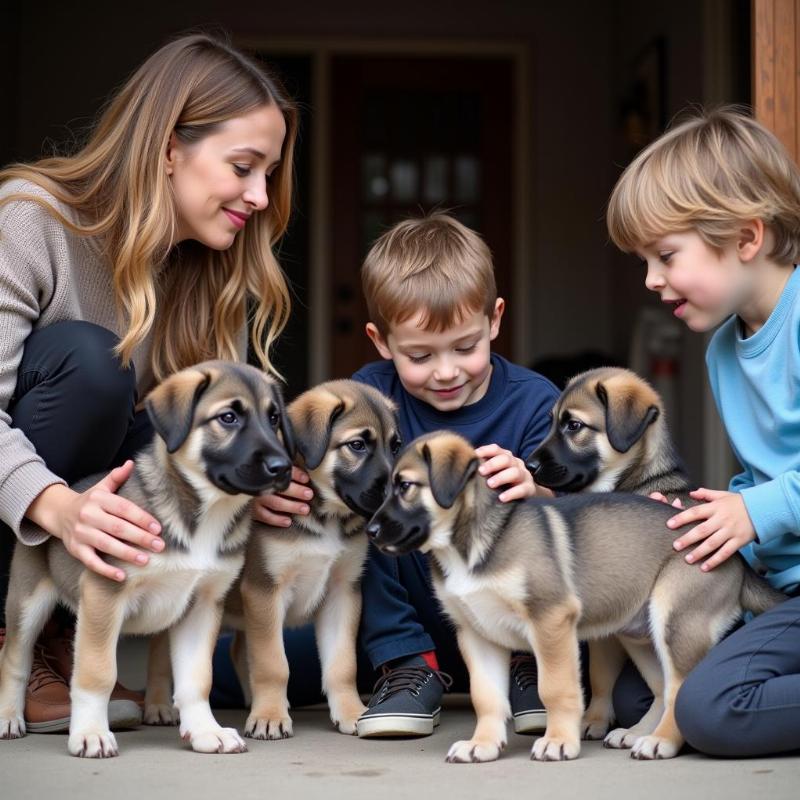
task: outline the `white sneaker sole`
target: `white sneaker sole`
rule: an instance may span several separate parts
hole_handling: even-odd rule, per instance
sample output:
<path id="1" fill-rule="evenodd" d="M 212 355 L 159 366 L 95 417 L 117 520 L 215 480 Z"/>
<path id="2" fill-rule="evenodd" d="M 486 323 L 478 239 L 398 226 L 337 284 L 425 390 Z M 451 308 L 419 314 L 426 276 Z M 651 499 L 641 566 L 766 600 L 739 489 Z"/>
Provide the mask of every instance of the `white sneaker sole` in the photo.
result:
<path id="1" fill-rule="evenodd" d="M 547 712 L 543 710 L 521 712 L 513 716 L 514 729 L 516 733 L 542 733 L 546 730 L 547 724 Z"/>
<path id="2" fill-rule="evenodd" d="M 113 700 L 108 703 L 108 710 L 109 726 L 111 730 L 128 729 L 138 727 L 142 722 L 142 711 L 134 701 L 125 699 L 126 700 Z M 26 722 L 26 731 L 30 733 L 56 733 L 69 732 L 70 716 L 37 723 Z"/>
<path id="3" fill-rule="evenodd" d="M 426 736 L 432 734 L 435 727 L 439 725 L 440 712 L 438 709 L 432 716 L 424 715 L 400 714 L 373 715 L 357 721 L 357 735 L 361 738 L 374 738 L 400 736 Z"/>

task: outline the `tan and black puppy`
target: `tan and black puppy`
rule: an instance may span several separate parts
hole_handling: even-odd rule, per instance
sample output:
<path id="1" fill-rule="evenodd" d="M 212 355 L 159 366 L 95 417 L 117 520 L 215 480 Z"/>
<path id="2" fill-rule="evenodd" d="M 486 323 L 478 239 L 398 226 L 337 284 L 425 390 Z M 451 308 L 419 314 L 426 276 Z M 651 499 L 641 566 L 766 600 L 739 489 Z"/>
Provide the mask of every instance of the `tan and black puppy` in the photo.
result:
<path id="1" fill-rule="evenodd" d="M 622 491 L 646 495 L 657 490 L 668 496 L 686 495 L 690 488 L 688 476 L 671 439 L 661 398 L 645 380 L 627 369 L 607 367 L 587 371 L 571 379 L 552 410 L 552 427 L 547 436 L 529 457 L 527 465 L 537 483 L 560 492 L 593 492 Z"/>
<path id="2" fill-rule="evenodd" d="M 751 571 L 742 558 L 732 558 L 707 574 L 687 564 L 671 546 L 675 533 L 664 526 L 674 509 L 662 503 L 631 494 L 591 494 L 503 503 L 477 474 L 478 460 L 469 441 L 447 431 L 415 439 L 399 458 L 393 472 L 391 494 L 367 526 L 367 534 L 385 553 L 402 554 L 417 549 L 431 553 L 431 568 L 436 595 L 456 626 L 459 646 L 470 675 L 470 691 L 478 719 L 472 739 L 455 743 L 449 750 L 448 761 L 494 761 L 506 743 L 506 721 L 510 714 L 508 694 L 510 652 L 515 650 L 533 652 L 538 662 L 540 695 L 547 711 L 547 731 L 533 744 L 532 759 L 547 761 L 577 758 L 580 751 L 582 696 L 579 677 L 578 640 L 621 634 L 638 666 L 636 645 L 654 642 L 659 661 L 657 674 L 646 668 L 642 672 L 656 695 L 664 696 L 664 711 L 653 733 L 636 738 L 632 755 L 643 760 L 676 756 L 683 742 L 673 715 L 674 698 L 685 676 L 745 609 L 758 614 L 786 599 Z"/>
<path id="3" fill-rule="evenodd" d="M 548 435 L 529 457 L 527 465 L 537 483 L 561 492 L 631 492 L 644 495 L 659 491 L 671 501 L 678 497 L 684 507 L 695 502 L 689 495 L 692 485 L 670 435 L 661 398 L 649 383 L 635 373 L 622 368 L 607 367 L 588 370 L 571 379 L 553 409 L 553 422 Z M 592 699 L 584 717 L 582 732 L 586 739 L 605 738 L 606 747 L 629 748 L 639 736 L 653 731 L 663 712 L 661 698 L 656 694 L 652 707 L 631 729 L 618 728 L 608 732 L 613 716 L 612 691 L 626 658 L 625 649 L 615 636 L 589 642 L 589 667 Z M 651 646 L 637 645 L 639 662 L 648 661 L 651 674 L 658 670 L 657 656 Z"/>
<path id="4" fill-rule="evenodd" d="M 165 548 L 142 567 L 105 557 L 126 571 L 127 579 L 120 584 L 90 571 L 68 553 L 61 541 L 53 537 L 38 547 L 15 546 L 6 608 L 7 632 L 0 660 L 0 739 L 25 735 L 23 705 L 35 640 L 58 601 L 71 609 L 77 617 L 68 750 L 76 756 L 105 757 L 117 755 L 117 743 L 108 726 L 107 703 L 116 679 L 116 649 L 119 633 L 150 634 L 168 630 L 175 685 L 174 702 L 180 714 L 182 736 L 196 751 L 233 753 L 247 750 L 236 730 L 219 726 L 210 710 L 211 662 L 225 595 L 241 570 L 252 525 L 250 509 L 254 494 L 287 488 L 291 473 L 291 435 L 277 384 L 253 367 L 213 360 L 173 374 L 149 394 L 145 405 L 158 435 L 136 458 L 134 472 L 118 493 L 153 514 L 161 523 Z M 97 475 L 74 486 L 79 492 L 98 481 Z"/>
<path id="5" fill-rule="evenodd" d="M 357 719 L 365 709 L 356 690 L 356 638 L 361 608 L 360 578 L 368 544 L 362 527 L 383 501 L 400 442 L 393 403 L 376 389 L 347 379 L 320 384 L 301 395 L 288 406 L 297 448 L 297 464 L 308 473 L 314 494 L 309 516 L 295 515 L 289 528 L 275 528 L 258 522 L 248 546 L 245 566 L 238 589 L 228 596 L 225 622 L 246 631 L 247 669 L 241 647 L 235 645 L 234 659 L 243 687 L 251 689 L 251 708 L 244 734 L 257 739 L 275 739 L 293 736 L 287 694 L 289 670 L 282 639 L 283 626 L 298 626 L 314 620 L 322 671 L 322 687 L 327 697 L 332 721 L 342 733 L 355 734 Z"/>

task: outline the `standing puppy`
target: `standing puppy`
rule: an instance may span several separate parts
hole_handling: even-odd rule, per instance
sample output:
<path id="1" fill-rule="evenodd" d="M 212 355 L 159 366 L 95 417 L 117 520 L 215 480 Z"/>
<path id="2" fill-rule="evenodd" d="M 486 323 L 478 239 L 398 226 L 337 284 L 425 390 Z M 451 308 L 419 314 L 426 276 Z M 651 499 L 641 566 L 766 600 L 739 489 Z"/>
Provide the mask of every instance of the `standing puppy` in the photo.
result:
<path id="1" fill-rule="evenodd" d="M 459 648 L 469 671 L 471 695 L 478 719 L 473 738 L 453 744 L 447 757 L 451 762 L 496 760 L 506 741 L 506 721 L 510 714 L 508 695 L 510 651 L 533 651 L 539 667 L 539 692 L 547 710 L 547 731 L 534 744 L 531 758 L 545 761 L 577 758 L 580 751 L 582 696 L 579 677 L 578 640 L 618 634 L 654 642 L 664 686 L 665 709 L 653 733 L 638 737 L 632 753 L 642 759 L 675 757 L 684 741 L 674 721 L 673 702 L 683 679 L 745 609 L 759 614 L 786 599 L 753 573 L 742 559 L 733 557 L 708 574 L 689 566 L 671 545 L 675 534 L 664 525 L 675 509 L 637 495 L 610 493 L 499 503 L 496 492 L 477 476 L 478 460 L 470 443 L 456 434 L 441 432 L 417 438 L 400 456 L 393 472 L 391 494 L 367 526 L 367 534 L 385 553 L 403 554 L 415 549 L 431 553 L 431 572 L 437 596 L 456 626 Z"/>
<path id="2" fill-rule="evenodd" d="M 607 367 L 586 371 L 571 379 L 554 407 L 552 426 L 547 436 L 529 457 L 527 465 L 537 483 L 560 492 L 630 492 L 645 495 L 658 491 L 670 499 L 679 498 L 683 506 L 695 503 L 688 493 L 693 488 L 670 435 L 661 398 L 647 382 L 635 373 L 621 368 Z M 609 636 L 589 643 L 589 670 L 592 698 L 583 720 L 583 737 L 589 739 L 604 738 L 607 747 L 631 747 L 639 736 L 652 732 L 663 713 L 663 688 L 657 657 L 649 641 L 637 638 Z M 636 663 L 654 695 L 654 702 L 646 714 L 630 729 L 618 728 L 608 732 L 613 715 L 612 692 L 627 655 Z"/>
<path id="3" fill-rule="evenodd" d="M 254 494 L 287 488 L 291 472 L 291 440 L 280 393 L 275 383 L 256 368 L 213 360 L 173 374 L 149 394 L 145 404 L 158 436 L 137 456 L 134 472 L 118 493 L 152 513 L 161 523 L 165 548 L 142 567 L 105 558 L 125 570 L 128 578 L 120 584 L 90 571 L 68 553 L 61 541 L 52 537 L 36 548 L 17 544 L 12 563 L 6 610 L 7 638 L 0 657 L 0 739 L 25 735 L 23 705 L 35 640 L 58 601 L 76 613 L 75 661 L 71 686 L 72 711 L 67 749 L 75 756 L 105 757 L 118 755 L 116 740 L 108 726 L 107 703 L 116 679 L 116 646 L 120 633 L 151 634 L 168 629 L 175 684 L 175 702 L 181 718 L 181 735 L 196 751 L 234 753 L 247 749 L 235 730 L 220 727 L 210 711 L 211 660 L 225 595 L 241 569 L 251 528 L 250 504 Z M 78 492 L 96 483 L 97 476 L 76 484 Z"/>
<path id="4" fill-rule="evenodd" d="M 259 739 L 287 738 L 293 735 L 287 695 L 289 669 L 283 645 L 283 626 L 298 626 L 314 620 L 322 671 L 322 684 L 329 703 L 331 719 L 341 733 L 355 734 L 357 719 L 365 709 L 356 690 L 356 638 L 361 608 L 360 578 L 368 546 L 363 527 L 383 501 L 400 440 L 392 402 L 375 389 L 347 379 L 320 384 L 301 395 L 288 406 L 297 449 L 297 464 L 308 473 L 314 496 L 308 516 L 295 515 L 288 529 L 255 524 L 239 588 L 228 597 L 225 622 L 246 631 L 251 707 L 244 735 Z M 241 646 L 234 646 L 234 657 L 243 688 L 249 686 Z"/>

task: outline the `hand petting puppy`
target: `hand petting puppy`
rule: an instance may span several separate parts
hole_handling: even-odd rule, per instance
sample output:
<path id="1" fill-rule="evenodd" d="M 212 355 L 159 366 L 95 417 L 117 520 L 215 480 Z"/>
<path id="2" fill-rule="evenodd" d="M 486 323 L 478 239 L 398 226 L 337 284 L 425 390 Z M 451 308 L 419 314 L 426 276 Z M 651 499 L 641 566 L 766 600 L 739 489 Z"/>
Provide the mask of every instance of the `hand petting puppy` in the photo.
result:
<path id="1" fill-rule="evenodd" d="M 479 467 L 479 474 L 487 478 L 487 483 L 490 488 L 505 486 L 509 487 L 499 495 L 498 500 L 504 502 L 536 496 L 543 497 L 554 497 L 552 491 L 535 483 L 523 460 L 514 456 L 512 452 L 502 448 L 496 444 L 490 444 L 476 448 L 475 453 L 478 458 L 487 460 Z"/>
<path id="2" fill-rule="evenodd" d="M 671 530 L 696 522 L 700 523 L 674 541 L 673 546 L 678 552 L 691 545 L 701 543 L 685 556 L 687 563 L 694 563 L 712 554 L 701 565 L 702 571 L 708 571 L 718 566 L 745 545 L 755 540 L 756 534 L 742 498 L 738 493 L 701 488 L 690 492 L 691 497 L 704 502 L 683 511 L 668 520 L 667 525 Z M 664 499 L 650 495 L 656 499 Z"/>

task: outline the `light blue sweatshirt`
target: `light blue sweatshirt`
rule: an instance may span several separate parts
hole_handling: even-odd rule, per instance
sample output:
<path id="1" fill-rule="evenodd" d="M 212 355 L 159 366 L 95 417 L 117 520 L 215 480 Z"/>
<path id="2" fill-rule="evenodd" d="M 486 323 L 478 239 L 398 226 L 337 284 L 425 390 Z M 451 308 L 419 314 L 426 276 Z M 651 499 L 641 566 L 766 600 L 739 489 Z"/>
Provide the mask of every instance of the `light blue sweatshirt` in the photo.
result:
<path id="1" fill-rule="evenodd" d="M 707 350 L 706 359 L 711 387 L 734 452 L 744 469 L 730 481 L 729 490 L 741 494 L 757 535 L 756 541 L 742 549 L 742 553 L 751 564 L 759 563 L 767 568 L 767 577 L 774 587 L 789 593 L 795 592 L 800 584 L 800 269 L 795 268 L 766 324 L 752 336 L 743 339 L 739 317 L 730 317 L 715 333 Z"/>

